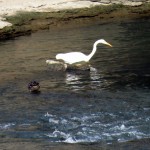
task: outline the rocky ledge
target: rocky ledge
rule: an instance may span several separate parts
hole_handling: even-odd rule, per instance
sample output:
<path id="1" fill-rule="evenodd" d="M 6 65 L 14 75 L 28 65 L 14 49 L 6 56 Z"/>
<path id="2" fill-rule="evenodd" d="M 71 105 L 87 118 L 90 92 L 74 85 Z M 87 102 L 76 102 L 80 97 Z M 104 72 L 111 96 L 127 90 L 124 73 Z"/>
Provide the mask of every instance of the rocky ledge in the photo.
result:
<path id="1" fill-rule="evenodd" d="M 96 17 L 97 16 L 101 18 L 113 18 L 117 16 L 129 15 L 133 14 L 137 14 L 137 16 L 149 16 L 150 10 L 150 0 L 54 0 L 56 1 L 44 0 L 30 0 L 26 1 L 22 0 L 12 0 L 14 1 L 1 0 L 0 3 L 0 39 L 4 39 L 21 35 L 33 32 L 34 31 L 41 29 L 50 28 L 50 26 L 63 21 L 76 19 Z M 118 14 L 117 15 L 113 12 L 118 12 Z"/>
<path id="2" fill-rule="evenodd" d="M 138 6 L 143 4 L 144 3 L 149 2 L 149 0 L 89 0 L 92 2 L 99 2 L 101 4 L 119 4 L 131 6 Z"/>

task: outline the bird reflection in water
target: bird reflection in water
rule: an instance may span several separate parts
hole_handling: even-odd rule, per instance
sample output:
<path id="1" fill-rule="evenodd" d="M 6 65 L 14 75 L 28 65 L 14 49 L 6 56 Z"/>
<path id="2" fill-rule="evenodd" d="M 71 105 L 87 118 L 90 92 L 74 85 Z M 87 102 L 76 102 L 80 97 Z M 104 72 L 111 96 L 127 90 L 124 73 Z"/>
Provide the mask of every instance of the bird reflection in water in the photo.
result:
<path id="1" fill-rule="evenodd" d="M 69 88 L 70 89 L 74 91 L 88 90 L 97 88 L 97 87 L 101 86 L 100 74 L 99 73 L 96 68 L 91 67 L 90 70 L 91 71 L 72 71 L 66 72 L 66 79 L 65 81 Z"/>

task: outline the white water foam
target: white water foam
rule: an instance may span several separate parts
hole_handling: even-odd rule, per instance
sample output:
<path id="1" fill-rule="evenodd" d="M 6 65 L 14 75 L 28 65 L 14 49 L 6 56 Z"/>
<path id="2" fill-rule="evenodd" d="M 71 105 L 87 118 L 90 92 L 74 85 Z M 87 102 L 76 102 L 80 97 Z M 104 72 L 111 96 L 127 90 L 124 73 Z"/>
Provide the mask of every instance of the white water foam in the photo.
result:
<path id="1" fill-rule="evenodd" d="M 108 142 L 111 143 L 112 141 L 123 142 L 135 139 L 140 139 L 145 138 L 149 136 L 149 135 L 150 134 L 141 132 L 141 128 L 140 124 L 141 118 L 126 120 L 122 121 L 122 120 L 116 122 L 116 121 L 110 123 L 102 122 L 101 121 L 100 117 L 104 117 L 102 116 L 106 114 L 97 113 L 99 114 L 86 114 L 74 116 L 69 117 L 71 116 L 60 117 L 46 113 L 45 116 L 49 121 L 50 126 L 52 126 L 55 130 L 51 133 L 46 134 L 52 141 L 59 142 L 73 143 L 88 142 L 96 142 L 103 141 L 103 140 Z M 115 119 L 116 119 L 117 115 L 110 115 Z"/>
<path id="2" fill-rule="evenodd" d="M 16 124 L 12 123 L 8 123 L 6 124 L 0 124 L 0 130 L 7 130 Z"/>

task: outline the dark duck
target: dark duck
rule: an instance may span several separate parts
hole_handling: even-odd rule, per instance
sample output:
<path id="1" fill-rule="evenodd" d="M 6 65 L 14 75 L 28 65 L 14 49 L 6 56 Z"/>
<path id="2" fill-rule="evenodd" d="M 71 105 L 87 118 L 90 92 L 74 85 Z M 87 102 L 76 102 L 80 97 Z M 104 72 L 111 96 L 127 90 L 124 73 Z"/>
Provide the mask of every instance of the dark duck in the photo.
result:
<path id="1" fill-rule="evenodd" d="M 39 89 L 40 91 L 40 86 L 38 82 L 36 81 L 32 81 L 28 84 L 28 88 L 31 93 L 39 93 L 40 92 Z"/>

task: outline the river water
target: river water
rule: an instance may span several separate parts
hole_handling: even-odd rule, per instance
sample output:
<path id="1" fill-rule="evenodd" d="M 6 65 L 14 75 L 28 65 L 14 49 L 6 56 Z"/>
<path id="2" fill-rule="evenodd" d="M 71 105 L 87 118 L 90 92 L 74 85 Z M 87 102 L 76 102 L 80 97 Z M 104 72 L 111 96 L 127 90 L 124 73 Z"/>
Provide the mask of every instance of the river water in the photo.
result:
<path id="1" fill-rule="evenodd" d="M 150 47 L 150 19 L 141 19 L 139 20 L 133 20 L 119 21 L 107 23 L 96 23 L 79 27 L 60 28 L 47 31 L 41 31 L 28 36 L 19 37 L 12 40 L 2 41 L 0 43 L 0 116 L 0 137 L 5 138 L 14 138 L 37 139 L 49 140 L 51 142 L 65 142 L 69 143 L 88 142 L 104 142 L 109 143 L 118 142 L 122 142 L 150 137 Z M 75 51 L 80 51 L 86 54 L 90 53 L 94 42 L 101 37 L 113 45 L 112 48 L 103 45 L 99 45 L 95 56 L 91 59 L 90 63 L 92 67 L 92 71 L 86 71 L 60 72 L 50 70 L 45 61 L 48 59 L 54 59 L 57 53 Z M 30 94 L 27 88 L 28 83 L 33 80 L 39 81 L 41 88 L 41 94 Z"/>

